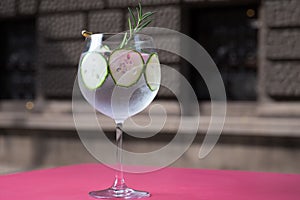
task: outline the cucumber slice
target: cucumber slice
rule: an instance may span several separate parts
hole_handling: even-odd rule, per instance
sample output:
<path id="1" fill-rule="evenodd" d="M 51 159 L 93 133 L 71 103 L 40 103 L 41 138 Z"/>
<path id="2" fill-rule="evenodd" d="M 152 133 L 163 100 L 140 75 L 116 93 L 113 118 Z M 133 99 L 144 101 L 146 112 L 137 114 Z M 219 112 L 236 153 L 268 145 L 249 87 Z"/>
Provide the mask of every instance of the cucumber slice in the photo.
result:
<path id="1" fill-rule="evenodd" d="M 151 54 L 147 61 L 144 74 L 146 82 L 150 90 L 153 91 L 157 90 L 159 88 L 161 79 L 161 74 L 160 63 L 157 54 L 153 53 L 154 54 Z"/>
<path id="2" fill-rule="evenodd" d="M 96 89 L 102 85 L 106 79 L 106 78 L 108 74 L 108 67 L 107 62 L 103 55 L 97 52 L 87 52 L 82 59 L 80 66 L 80 70 L 82 79 L 86 87 L 92 90 Z"/>
<path id="3" fill-rule="evenodd" d="M 122 49 L 118 49 L 114 51 L 110 54 L 109 61 L 109 67 L 110 73 L 116 85 L 123 87 L 129 87 L 137 83 L 143 71 L 144 63 L 144 61 L 140 53 L 134 50 Z"/>

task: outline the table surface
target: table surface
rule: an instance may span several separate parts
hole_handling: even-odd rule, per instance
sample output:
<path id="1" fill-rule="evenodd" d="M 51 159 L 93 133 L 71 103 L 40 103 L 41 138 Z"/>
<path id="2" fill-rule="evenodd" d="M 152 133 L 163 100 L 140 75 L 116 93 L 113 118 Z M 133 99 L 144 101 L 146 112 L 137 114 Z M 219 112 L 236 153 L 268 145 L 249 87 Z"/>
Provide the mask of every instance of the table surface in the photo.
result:
<path id="1" fill-rule="evenodd" d="M 125 174 L 127 185 L 137 189 L 149 191 L 152 195 L 148 200 L 162 200 L 166 199 L 171 200 L 183 200 L 187 199 L 208 200 L 235 200 L 239 199 L 244 200 L 296 200 L 300 199 L 300 175 L 294 174 L 285 174 L 254 172 L 219 170 L 186 169 L 180 168 L 166 168 L 158 171 L 144 174 Z M 91 200 L 87 193 L 92 190 L 105 188 L 111 185 L 114 175 L 114 170 L 100 164 L 82 164 L 77 165 L 27 172 L 13 174 L 0 176 L 0 200 L 86 200 Z"/>

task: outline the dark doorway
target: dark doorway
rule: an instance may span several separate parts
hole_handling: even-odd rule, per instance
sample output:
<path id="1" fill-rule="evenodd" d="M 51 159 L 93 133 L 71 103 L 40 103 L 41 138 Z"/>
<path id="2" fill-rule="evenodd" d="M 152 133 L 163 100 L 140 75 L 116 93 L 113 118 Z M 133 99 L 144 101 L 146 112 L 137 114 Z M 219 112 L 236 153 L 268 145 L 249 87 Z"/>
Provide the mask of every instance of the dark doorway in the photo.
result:
<path id="1" fill-rule="evenodd" d="M 0 51 L 0 99 L 34 99 L 35 93 L 35 76 L 34 63 L 36 51 L 35 44 L 35 20 L 31 19 L 22 19 L 16 20 L 0 21 L 0 27 L 1 33 L 0 42 L 1 46 Z"/>
<path id="2" fill-rule="evenodd" d="M 257 5 L 253 5 L 251 6 L 223 6 L 199 8 L 189 8 L 187 12 L 189 21 L 188 34 L 206 49 L 218 67 L 224 82 L 228 100 L 256 100 L 257 96 L 256 92 L 257 78 L 257 33 L 258 35 L 257 26 Z M 205 84 L 200 75 L 191 69 L 190 74 L 190 78 L 199 100 L 210 100 L 209 95 Z"/>

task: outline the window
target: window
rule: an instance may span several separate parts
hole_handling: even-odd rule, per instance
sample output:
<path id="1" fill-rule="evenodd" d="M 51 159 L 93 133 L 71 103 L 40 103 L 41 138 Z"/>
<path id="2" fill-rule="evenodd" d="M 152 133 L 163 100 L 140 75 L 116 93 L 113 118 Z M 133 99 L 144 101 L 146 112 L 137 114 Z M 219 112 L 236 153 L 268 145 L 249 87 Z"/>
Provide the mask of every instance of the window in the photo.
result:
<path id="1" fill-rule="evenodd" d="M 224 82 L 228 100 L 256 100 L 257 70 L 257 29 L 256 25 L 257 21 L 257 6 L 236 6 L 232 7 L 219 7 L 197 8 L 191 8 L 188 12 L 190 13 L 189 17 L 190 23 L 188 30 L 189 30 L 189 35 L 201 44 L 208 52 L 218 67 Z M 199 99 L 205 100 L 209 100 L 209 95 L 203 80 L 197 73 L 190 71 L 190 77 L 193 85 Z"/>
<path id="2" fill-rule="evenodd" d="M 1 71 L 0 76 L 0 99 L 33 99 L 35 95 L 35 72 L 34 68 L 35 52 L 35 25 L 34 20 L 24 19 L 20 20 L 14 20 L 4 21 L 0 22 L 0 26 L 1 34 L 0 41 L 1 45 L 0 52 L 0 67 Z"/>

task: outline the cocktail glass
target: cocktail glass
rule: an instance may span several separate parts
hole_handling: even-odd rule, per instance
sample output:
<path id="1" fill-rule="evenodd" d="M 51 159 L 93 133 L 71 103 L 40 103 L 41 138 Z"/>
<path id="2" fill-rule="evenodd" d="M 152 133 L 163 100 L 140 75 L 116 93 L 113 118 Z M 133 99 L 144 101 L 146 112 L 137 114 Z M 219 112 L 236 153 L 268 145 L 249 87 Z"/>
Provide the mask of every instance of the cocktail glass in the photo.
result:
<path id="1" fill-rule="evenodd" d="M 133 35 L 124 48 L 120 46 L 125 36 L 124 34 L 109 34 L 100 33 L 96 34 L 92 34 L 86 38 L 86 44 L 80 58 L 78 72 L 78 82 L 80 90 L 86 101 L 96 110 L 114 120 L 116 124 L 116 140 L 117 150 L 116 154 L 117 164 L 115 179 L 111 187 L 103 190 L 89 192 L 92 197 L 99 198 L 122 198 L 127 199 L 149 197 L 151 193 L 144 191 L 134 190 L 126 185 L 123 174 L 122 157 L 122 134 L 123 136 L 122 126 L 125 120 L 145 109 L 153 100 L 157 94 L 160 84 L 160 66 L 153 40 L 150 36 L 139 34 Z"/>

